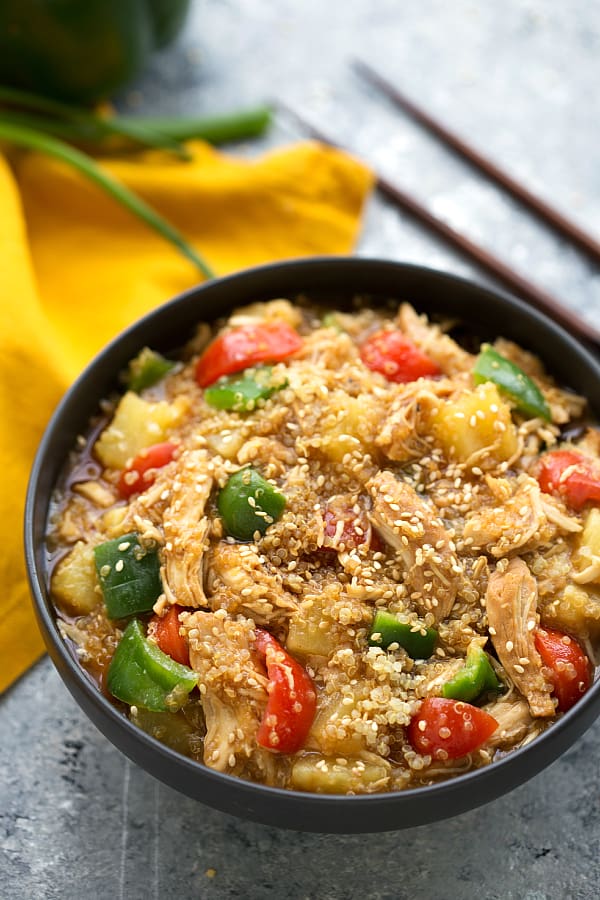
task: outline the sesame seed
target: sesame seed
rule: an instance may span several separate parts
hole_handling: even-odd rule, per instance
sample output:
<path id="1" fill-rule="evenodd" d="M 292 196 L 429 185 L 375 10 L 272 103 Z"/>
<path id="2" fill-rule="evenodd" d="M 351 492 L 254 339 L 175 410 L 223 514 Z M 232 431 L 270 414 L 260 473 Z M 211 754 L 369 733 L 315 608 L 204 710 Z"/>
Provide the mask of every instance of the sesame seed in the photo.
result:
<path id="1" fill-rule="evenodd" d="M 407 726 L 416 718 L 419 733 L 429 734 L 420 706 L 463 661 L 469 644 L 497 634 L 488 624 L 486 593 L 490 576 L 505 571 L 517 542 L 534 575 L 538 556 L 550 557 L 554 545 L 566 554 L 561 526 L 546 522 L 533 534 L 535 496 L 528 494 L 539 446 L 556 444 L 558 427 L 528 420 L 513 426 L 507 404 L 485 404 L 485 388 L 468 389 L 466 373 L 405 384 L 390 383 L 362 363 L 357 349 L 371 333 L 403 326 L 404 311 L 372 310 L 358 298 L 351 312 L 338 313 L 345 334 L 321 327 L 321 315 L 303 301 L 298 309 L 276 299 L 304 339 L 300 352 L 268 369 L 253 366 L 246 376 L 279 388 L 270 400 L 242 410 L 210 410 L 194 382 L 195 357 L 184 360 L 166 385 L 165 400 L 173 409 L 182 402 L 182 422 L 168 428 L 179 449 L 166 474 L 128 472 L 125 477 L 145 490 L 128 501 L 116 500 L 118 474 L 110 470 L 99 477 L 114 497 L 104 528 L 102 515 L 92 523 L 93 540 L 107 537 L 130 530 L 144 536 L 144 548 L 158 551 L 163 593 L 153 608 L 161 614 L 177 601 L 183 608 L 179 630 L 189 645 L 203 703 L 213 695 L 228 706 L 232 722 L 220 742 L 204 743 L 205 763 L 256 779 L 263 757 L 247 754 L 248 735 L 236 723 L 237 714 L 246 708 L 260 721 L 271 686 L 265 656 L 257 651 L 259 628 L 273 635 L 301 663 L 318 688 L 317 714 L 323 749 L 309 748 L 312 774 L 352 772 L 354 792 L 411 788 L 455 775 L 444 747 L 417 754 L 405 739 Z M 217 515 L 218 495 L 233 473 L 252 467 L 286 495 L 285 511 L 277 521 L 261 506 L 260 494 L 246 498 L 256 529 L 247 544 L 225 533 L 225 522 Z M 393 614 L 416 635 L 437 628 L 440 638 L 429 660 L 413 660 L 395 640 L 384 648 L 381 632 L 370 633 L 375 610 Z M 293 784 L 295 761 L 275 752 L 269 755 L 269 779 L 282 786 Z M 237 310 L 212 336 L 246 321 L 280 315 L 268 300 L 250 311 Z M 460 764 L 461 771 L 492 762 L 496 746 L 470 753 Z M 501 435 L 507 429 L 518 428 L 518 451 L 506 462 Z M 386 775 L 375 787 L 363 775 L 379 755 Z M 462 463 L 462 438 L 490 444 Z M 507 675 L 532 664 L 520 644 Z M 541 613 L 560 617 L 560 604 L 541 593 Z M 270 750 L 278 750 L 277 717 L 266 723 Z M 80 627 L 88 640 L 102 615 L 95 612 Z M 356 745 L 370 755 L 369 762 L 345 757 L 346 749 Z M 476 515 L 486 516 L 494 536 L 479 536 Z M 421 317 L 420 325 L 434 346 L 441 333 Z M 270 649 L 267 659 L 285 669 L 286 654 Z M 112 627 L 104 652 L 114 648 L 118 629 Z M 300 715 L 304 701 L 299 693 L 289 701 Z M 457 420 L 453 440 L 440 425 Z M 533 632 L 539 619 L 535 608 L 525 627 Z M 516 744 L 509 728 L 501 753 Z M 528 741 L 542 729 L 535 723 L 521 741 Z M 438 743 L 450 740 L 449 729 L 440 727 Z M 105 406 L 107 420 L 114 414 L 115 404 Z M 427 430 L 439 414 L 438 432 Z M 74 526 L 86 519 L 75 509 Z M 78 647 L 85 666 L 87 649 Z M 475 727 L 466 715 L 465 730 Z M 148 489 L 155 476 L 160 486 Z M 523 693 L 512 683 L 515 698 Z"/>

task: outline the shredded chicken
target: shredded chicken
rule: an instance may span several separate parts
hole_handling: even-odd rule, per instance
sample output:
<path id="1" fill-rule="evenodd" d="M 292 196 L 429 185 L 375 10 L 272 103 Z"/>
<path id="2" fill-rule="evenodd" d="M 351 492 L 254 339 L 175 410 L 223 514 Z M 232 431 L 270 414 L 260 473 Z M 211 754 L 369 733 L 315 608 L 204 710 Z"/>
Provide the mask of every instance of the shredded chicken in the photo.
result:
<path id="1" fill-rule="evenodd" d="M 125 514 L 118 526 L 121 534 L 133 530 L 145 533 L 149 538 L 151 530 L 156 529 L 155 539 L 162 545 L 162 534 L 155 527 L 162 523 L 165 511 L 169 504 L 171 488 L 178 469 L 178 461 L 174 461 L 158 470 L 156 479 L 143 491 L 133 496 L 125 509 Z"/>
<path id="2" fill-rule="evenodd" d="M 560 503 L 541 493 L 538 483 L 531 477 L 523 475 L 519 480 L 514 494 L 498 506 L 484 508 L 470 513 L 466 520 L 463 535 L 475 549 L 483 549 L 498 558 L 520 551 L 527 552 L 552 541 L 556 536 L 558 528 L 572 533 L 581 530 L 580 524 L 574 519 L 568 516 Z"/>
<path id="3" fill-rule="evenodd" d="M 397 318 L 398 325 L 411 340 L 431 359 L 438 365 L 445 375 L 454 375 L 472 371 L 475 360 L 473 356 L 463 349 L 451 338 L 442 332 L 439 326 L 428 323 L 424 316 L 419 316 L 411 305 L 405 303 L 400 306 Z"/>
<path id="4" fill-rule="evenodd" d="M 527 700 L 532 715 L 543 717 L 555 715 L 555 708 L 551 696 L 551 686 L 544 678 L 541 659 L 535 647 L 533 632 L 536 626 L 537 594 L 537 583 L 523 560 L 517 557 L 512 560 L 507 567 L 498 568 L 490 577 L 486 597 L 486 605 L 489 623 L 489 632 L 500 661 L 509 676 Z"/>
<path id="5" fill-rule="evenodd" d="M 139 583 L 159 617 L 179 606 L 176 618 L 141 623 L 148 641 L 158 643 L 177 619 L 199 682 L 176 713 L 147 711 L 142 690 L 129 713 L 134 722 L 213 769 L 276 787 L 353 794 L 421 787 L 485 765 L 536 737 L 560 716 L 549 682 L 554 677 L 534 648 L 537 622 L 575 638 L 593 663 L 600 657 L 600 510 L 572 511 L 559 496 L 542 493 L 536 478 L 542 454 L 558 446 L 587 454 L 593 467 L 600 466 L 600 430 L 583 426 L 584 399 L 558 388 L 537 357 L 507 340 L 494 345 L 535 380 L 551 407 L 553 422 L 521 415 L 493 383 L 473 385 L 474 356 L 462 349 L 443 325 L 432 324 L 405 303 L 397 312 L 356 297 L 345 312 L 281 298 L 241 308 L 212 327 L 202 326 L 163 381 L 128 397 L 137 413 L 124 415 L 122 404 L 106 405 L 104 426 L 93 426 L 70 462 L 50 516 L 51 590 L 63 636 L 92 678 L 102 685 L 123 631 L 109 617 L 96 567 L 96 547 L 132 531 L 160 567 L 161 582 Z M 490 663 L 509 690 L 491 703 L 492 691 L 475 697 L 500 723 L 491 740 L 456 761 L 421 752 L 411 725 L 425 699 L 443 697 L 445 684 L 464 666 L 472 645 L 490 648 L 491 639 L 499 662 L 490 651 Z M 208 341 L 241 326 L 263 322 L 298 330 L 297 350 L 270 365 L 270 393 L 242 411 L 223 394 L 217 408 L 196 380 Z M 386 379 L 384 364 L 372 370 L 363 345 L 373 334 L 399 330 L 436 364 L 441 374 L 401 384 Z M 313 682 L 317 701 L 312 722 L 300 698 L 285 693 L 296 686 L 291 664 L 269 681 L 263 653 L 255 652 L 256 633 L 263 627 Z M 143 490 L 123 499 L 117 487 L 126 461 L 157 440 L 175 443 L 173 459 L 147 473 Z M 299 737 L 295 752 L 275 752 L 257 744 L 270 697 L 279 725 Z M 253 497 L 237 495 L 230 477 L 249 465 L 284 498 L 278 511 L 259 477 Z M 411 657 L 405 628 L 435 628 L 437 635 L 429 659 Z M 237 539 L 233 512 L 261 526 L 248 544 Z M 377 611 L 399 620 L 381 618 L 381 637 L 375 637 Z M 250 359 L 240 359 L 247 377 L 255 378 Z M 230 483 L 228 503 L 219 494 Z M 119 558 L 113 572 L 125 569 Z"/>
<path id="6" fill-rule="evenodd" d="M 427 439 L 429 418 L 432 410 L 439 404 L 439 400 L 450 395 L 457 387 L 450 379 L 442 379 L 424 386 L 420 380 L 399 386 L 397 395 L 393 399 L 375 442 L 383 451 L 388 459 L 395 461 L 404 461 L 425 455 L 430 449 L 430 444 Z"/>
<path id="7" fill-rule="evenodd" d="M 337 381 L 346 366 L 356 361 L 359 357 L 358 347 L 348 334 L 338 333 L 335 340 L 331 341 L 331 334 L 326 329 L 312 333 L 305 342 L 303 347 L 298 352 L 299 357 L 309 360 L 313 366 L 318 366 L 328 381 Z M 291 373 L 294 379 L 291 383 L 296 386 L 296 379 L 302 373 Z"/>
<path id="8" fill-rule="evenodd" d="M 284 619 L 297 609 L 298 604 L 295 598 L 285 589 L 281 575 L 274 567 L 270 566 L 267 559 L 259 554 L 255 546 L 251 544 L 233 544 L 221 542 L 212 548 L 207 559 L 207 588 L 209 595 L 209 604 L 213 609 L 224 608 L 231 614 L 242 613 L 253 618 L 260 625 L 278 622 Z"/>
<path id="9" fill-rule="evenodd" d="M 462 569 L 457 558 L 453 542 L 434 509 L 422 499 L 410 485 L 397 479 L 390 471 L 381 471 L 366 484 L 374 505 L 370 513 L 371 522 L 386 542 L 398 552 L 405 568 L 405 581 L 410 591 L 411 598 L 423 612 L 432 612 L 437 622 L 448 616 L 454 604 Z"/>
<path id="10" fill-rule="evenodd" d="M 110 489 L 107 485 L 98 481 L 91 480 L 77 483 L 73 485 L 73 490 L 92 502 L 95 506 L 103 508 L 108 508 L 114 504 L 116 499 L 114 491 Z"/>
<path id="11" fill-rule="evenodd" d="M 513 695 L 497 700 L 485 706 L 484 710 L 494 717 L 498 723 L 498 727 L 486 743 L 485 747 L 497 749 L 512 748 L 519 745 L 525 738 L 538 733 L 539 729 L 539 720 L 533 720 L 527 701 Z"/>
<path id="12" fill-rule="evenodd" d="M 563 425 L 574 419 L 579 418 L 582 414 L 585 407 L 585 400 L 580 396 L 568 391 L 562 389 L 554 385 L 544 385 L 544 395 L 550 409 L 553 422 L 559 425 Z"/>
<path id="13" fill-rule="evenodd" d="M 198 608 L 207 605 L 203 584 L 203 557 L 208 544 L 209 521 L 204 511 L 213 483 L 213 468 L 206 450 L 191 450 L 182 454 L 178 461 L 177 472 L 169 490 L 169 504 L 164 514 L 164 549 L 162 574 L 164 591 L 168 603 Z"/>
<path id="14" fill-rule="evenodd" d="M 558 498 L 542 493 L 541 492 L 540 499 L 542 508 L 547 519 L 565 533 L 578 533 L 583 529 L 578 519 L 568 514 L 564 505 Z"/>
<path id="15" fill-rule="evenodd" d="M 257 663 L 253 653 L 254 621 L 240 617 L 235 620 L 221 614 L 197 611 L 180 616 L 183 631 L 189 643 L 190 665 L 199 676 L 199 683 L 207 730 L 204 745 L 204 763 L 217 771 L 240 772 L 250 757 L 261 770 L 269 766 L 269 754 L 256 745 L 256 734 L 267 703 L 267 677 Z"/>

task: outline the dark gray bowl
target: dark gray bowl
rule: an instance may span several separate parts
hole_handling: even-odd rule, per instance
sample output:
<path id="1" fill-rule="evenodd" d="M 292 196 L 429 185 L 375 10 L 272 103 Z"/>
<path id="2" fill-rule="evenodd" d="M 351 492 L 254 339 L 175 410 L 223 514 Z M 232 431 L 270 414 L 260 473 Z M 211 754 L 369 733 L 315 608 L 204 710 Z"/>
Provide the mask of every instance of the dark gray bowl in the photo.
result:
<path id="1" fill-rule="evenodd" d="M 198 321 L 214 318 L 248 302 L 304 293 L 340 305 L 357 292 L 372 295 L 374 299 L 410 300 L 419 310 L 458 317 L 482 337 L 503 334 L 539 354 L 558 379 L 589 398 L 596 416 L 600 418 L 600 364 L 580 343 L 548 319 L 511 297 L 444 273 L 416 266 L 355 258 L 321 258 L 270 265 L 224 278 L 187 291 L 129 328 L 96 357 L 64 397 L 49 425 L 37 453 L 28 490 L 25 521 L 26 559 L 37 618 L 49 653 L 71 693 L 100 731 L 132 760 L 164 782 L 187 795 L 226 812 L 266 824 L 307 831 L 351 833 L 401 829 L 453 816 L 498 797 L 537 773 L 569 747 L 591 724 L 600 711 L 600 685 L 598 681 L 575 707 L 534 742 L 491 765 L 433 786 L 401 792 L 349 797 L 327 796 L 268 788 L 213 771 L 173 751 L 136 728 L 102 696 L 81 669 L 60 636 L 48 590 L 44 540 L 50 496 L 78 434 L 83 433 L 100 400 L 119 387 L 117 375 L 145 344 L 164 352 L 182 345 Z"/>

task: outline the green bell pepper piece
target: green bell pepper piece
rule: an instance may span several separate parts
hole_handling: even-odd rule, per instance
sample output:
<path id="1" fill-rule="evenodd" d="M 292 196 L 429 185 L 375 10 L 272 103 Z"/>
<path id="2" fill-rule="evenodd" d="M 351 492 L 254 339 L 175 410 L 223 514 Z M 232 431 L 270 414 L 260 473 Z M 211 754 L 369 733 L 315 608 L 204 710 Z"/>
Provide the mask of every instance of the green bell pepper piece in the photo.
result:
<path id="1" fill-rule="evenodd" d="M 339 333 L 343 333 L 344 331 L 335 312 L 326 312 L 321 321 L 322 327 L 327 328 L 333 328 Z"/>
<path id="2" fill-rule="evenodd" d="M 130 720 L 138 727 L 154 738 L 185 756 L 192 755 L 192 744 L 195 732 L 192 723 L 188 721 L 184 712 L 180 710 L 174 712 L 155 711 L 147 709 L 138 704 L 134 704 L 134 708 L 130 711 Z"/>
<path id="3" fill-rule="evenodd" d="M 468 650 L 465 664 L 450 681 L 443 686 L 442 693 L 443 697 L 468 702 L 474 700 L 486 691 L 500 691 L 503 685 L 498 679 L 490 662 L 487 653 L 477 645 L 471 645 Z"/>
<path id="4" fill-rule="evenodd" d="M 371 626 L 369 637 L 369 646 L 378 646 L 386 649 L 392 644 L 396 643 L 404 649 L 412 659 L 427 659 L 432 655 L 438 634 L 435 629 L 423 626 L 421 630 L 416 631 L 414 624 L 399 621 L 395 615 L 387 611 L 380 610 L 376 613 Z"/>
<path id="5" fill-rule="evenodd" d="M 222 518 L 227 534 L 241 541 L 251 541 L 256 532 L 264 533 L 270 525 L 280 517 L 285 507 L 286 499 L 274 486 L 267 481 L 253 467 L 248 466 L 233 474 L 218 495 L 218 511 Z"/>
<path id="6" fill-rule="evenodd" d="M 272 383 L 272 366 L 262 366 L 254 369 L 248 369 L 239 377 L 223 377 L 204 391 L 204 397 L 207 403 L 217 409 L 228 410 L 239 412 L 249 412 L 255 409 L 259 401 L 268 399 L 275 392 L 287 386 L 288 382 L 284 381 L 277 384 Z"/>
<path id="7" fill-rule="evenodd" d="M 127 375 L 127 385 L 130 390 L 139 393 L 146 388 L 152 386 L 161 380 L 175 367 L 174 363 L 146 346 L 130 363 Z"/>
<path id="8" fill-rule="evenodd" d="M 116 649 L 109 667 L 107 677 L 107 688 L 114 697 L 130 705 L 154 711 L 174 710 L 182 706 L 187 696 L 198 682 L 198 675 L 188 667 L 176 662 L 145 637 L 140 622 L 134 618 L 128 625 Z"/>
<path id="9" fill-rule="evenodd" d="M 0 83 L 25 88 L 59 99 L 88 103 L 105 98 L 132 80 L 145 66 L 154 50 L 171 40 L 182 26 L 191 0 L 4 0 L 0 5 Z"/>
<path id="10" fill-rule="evenodd" d="M 157 551 L 146 549 L 140 544 L 137 533 L 130 533 L 94 547 L 95 564 L 108 616 L 112 619 L 124 618 L 135 613 L 150 611 L 162 590 L 162 585 L 160 577 L 160 564 Z"/>
<path id="11" fill-rule="evenodd" d="M 524 373 L 521 369 L 490 346 L 482 344 L 482 350 L 477 359 L 473 371 L 473 377 L 476 385 L 487 381 L 493 382 L 505 394 L 511 399 L 518 410 L 532 417 L 540 417 L 547 421 L 551 421 L 551 413 L 541 391 L 532 379 Z"/>

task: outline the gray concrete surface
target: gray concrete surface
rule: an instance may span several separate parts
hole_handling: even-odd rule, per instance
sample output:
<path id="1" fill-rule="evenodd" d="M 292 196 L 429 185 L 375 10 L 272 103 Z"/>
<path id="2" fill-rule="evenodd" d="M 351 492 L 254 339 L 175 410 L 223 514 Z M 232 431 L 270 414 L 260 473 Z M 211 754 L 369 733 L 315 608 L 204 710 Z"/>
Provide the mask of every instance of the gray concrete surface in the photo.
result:
<path id="1" fill-rule="evenodd" d="M 237 0 L 197 0 L 187 31 L 177 45 L 159 56 L 146 76 L 121 98 L 123 107 L 148 111 L 212 112 L 279 96 L 421 196 L 439 214 L 597 322 L 600 308 L 599 271 L 360 83 L 346 62 L 355 53 L 378 65 L 532 187 L 598 234 L 600 230 L 600 170 L 598 158 L 600 11 L 590 0 L 506 0 L 501 4 L 456 0 L 403 3 L 392 0 Z M 437 824 L 379 836 L 324 836 L 286 832 L 234 819 L 178 795 L 126 761 L 87 721 L 46 658 L 0 699 L 0 897 L 4 900 L 138 898 L 243 898 L 249 900 L 389 900 L 400 898 L 519 900 L 556 900 L 599 897 L 600 823 L 599 723 L 555 764 L 516 791 L 481 809 Z M 358 253 L 420 262 L 477 277 L 476 271 L 403 215 L 374 198 L 369 207 Z M 250 153 L 299 138 L 298 128 L 282 113 L 268 138 L 239 151 Z"/>

